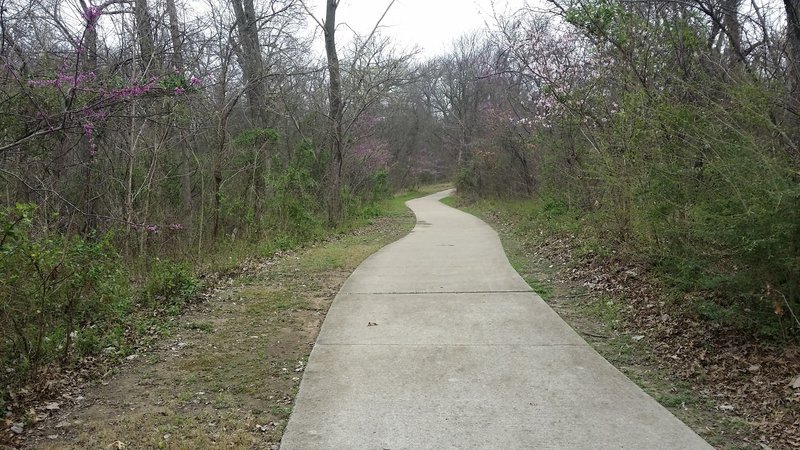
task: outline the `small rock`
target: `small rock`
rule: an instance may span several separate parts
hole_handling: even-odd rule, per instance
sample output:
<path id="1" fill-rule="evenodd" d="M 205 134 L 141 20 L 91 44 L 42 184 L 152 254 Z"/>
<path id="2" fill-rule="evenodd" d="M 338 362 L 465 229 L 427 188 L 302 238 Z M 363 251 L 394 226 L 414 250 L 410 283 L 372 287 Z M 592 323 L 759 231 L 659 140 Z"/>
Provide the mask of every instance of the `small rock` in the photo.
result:
<path id="1" fill-rule="evenodd" d="M 718 410 L 719 409 L 723 411 L 732 411 L 734 410 L 734 406 L 733 405 L 725 404 L 723 405 L 718 406 Z"/>
<path id="2" fill-rule="evenodd" d="M 760 370 L 761 366 L 756 364 L 757 365 L 752 365 L 748 367 L 748 371 L 752 373 L 758 372 Z"/>
<path id="3" fill-rule="evenodd" d="M 632 340 L 636 342 L 641 341 L 646 336 L 642 335 L 636 335 L 632 337 Z"/>
<path id="4" fill-rule="evenodd" d="M 68 421 L 64 420 L 62 420 L 55 425 L 55 428 L 64 428 L 70 426 L 70 424 Z"/>
<path id="5" fill-rule="evenodd" d="M 127 355 L 126 360 L 131 361 L 137 358 L 138 356 L 138 354 L 132 354 L 128 356 Z"/>
<path id="6" fill-rule="evenodd" d="M 790 382 L 789 386 L 794 389 L 800 389 L 800 375 L 798 375 Z"/>
<path id="7" fill-rule="evenodd" d="M 59 438 L 59 435 L 55 434 L 51 434 L 53 435 L 48 435 L 47 438 L 51 440 L 55 440 Z"/>
<path id="8" fill-rule="evenodd" d="M 47 410 L 52 411 L 58 410 L 61 408 L 60 407 L 59 403 L 55 402 L 51 402 L 51 403 L 46 404 L 44 408 Z"/>
<path id="9" fill-rule="evenodd" d="M 22 423 L 14 423 L 10 429 L 11 432 L 15 434 L 22 434 L 24 430 L 24 424 Z"/>
<path id="10" fill-rule="evenodd" d="M 102 351 L 103 354 L 107 354 L 106 355 L 115 353 L 117 349 L 115 347 L 111 346 L 104 348 Z"/>

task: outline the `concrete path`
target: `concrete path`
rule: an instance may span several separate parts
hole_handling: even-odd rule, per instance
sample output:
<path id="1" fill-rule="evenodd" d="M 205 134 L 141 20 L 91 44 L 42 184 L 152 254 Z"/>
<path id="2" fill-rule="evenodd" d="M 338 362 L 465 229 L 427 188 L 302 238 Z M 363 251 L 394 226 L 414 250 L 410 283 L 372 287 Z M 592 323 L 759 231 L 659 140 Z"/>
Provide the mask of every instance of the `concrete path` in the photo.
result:
<path id="1" fill-rule="evenodd" d="M 589 347 L 567 324 L 542 301 L 510 266 L 495 232 L 479 219 L 439 203 L 450 191 L 407 202 L 417 216 L 417 225 L 411 234 L 370 257 L 352 274 L 335 299 L 312 352 L 282 444 L 281 449 L 529 449 L 552 448 L 577 449 L 623 448 L 628 449 L 703 449 L 711 447 Z"/>

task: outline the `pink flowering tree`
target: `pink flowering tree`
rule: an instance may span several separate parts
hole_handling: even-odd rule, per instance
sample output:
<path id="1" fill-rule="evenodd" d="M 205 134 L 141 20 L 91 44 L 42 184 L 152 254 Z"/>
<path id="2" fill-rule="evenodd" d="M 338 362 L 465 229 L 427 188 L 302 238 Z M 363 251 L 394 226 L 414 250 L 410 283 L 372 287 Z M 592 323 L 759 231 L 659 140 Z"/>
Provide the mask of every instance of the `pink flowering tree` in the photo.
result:
<path id="1" fill-rule="evenodd" d="M 24 22 L 28 18 L 21 12 L 8 18 L 6 24 L 8 36 L 18 37 L 19 41 L 7 37 L 2 43 L 13 50 L 0 52 L 3 71 L 0 98 L 7 106 L 0 116 L 0 155 L 15 166 L 49 170 L 54 177 L 33 179 L 23 170 L 2 169 L 3 178 L 24 181 L 35 196 L 31 200 L 43 203 L 51 211 L 60 213 L 64 224 L 85 234 L 97 229 L 99 222 L 127 224 L 129 230 L 155 233 L 155 229 L 170 229 L 171 222 L 148 227 L 146 217 L 139 217 L 133 212 L 138 201 L 136 191 L 146 193 L 135 174 L 138 149 L 145 144 L 143 123 L 170 123 L 172 112 L 188 94 L 199 90 L 204 85 L 200 77 L 169 69 L 141 71 L 129 64 L 99 64 L 101 30 L 112 25 L 113 18 L 125 14 L 125 2 L 109 0 L 98 4 L 81 2 L 80 15 L 73 21 L 60 20 L 54 16 L 51 26 L 64 37 L 50 53 L 28 55 L 22 51 L 26 41 Z M 130 126 L 138 127 L 139 137 L 127 142 L 128 172 L 129 184 L 124 181 L 125 174 L 114 175 L 129 196 L 120 212 L 101 207 L 100 202 L 111 179 L 102 175 L 110 161 L 119 159 L 121 130 L 131 131 Z M 157 110 L 151 106 L 157 103 L 162 104 Z M 123 56 L 126 48 L 119 48 Z M 134 61 L 136 55 L 128 51 Z"/>
<path id="2" fill-rule="evenodd" d="M 354 123 L 351 129 L 351 138 L 350 149 L 346 155 L 346 178 L 353 194 L 358 194 L 364 192 L 370 192 L 374 195 L 381 195 L 386 193 L 387 185 L 387 172 L 392 162 L 392 158 L 388 144 L 380 134 L 380 129 L 385 121 L 385 117 L 371 114 L 363 113 Z"/>

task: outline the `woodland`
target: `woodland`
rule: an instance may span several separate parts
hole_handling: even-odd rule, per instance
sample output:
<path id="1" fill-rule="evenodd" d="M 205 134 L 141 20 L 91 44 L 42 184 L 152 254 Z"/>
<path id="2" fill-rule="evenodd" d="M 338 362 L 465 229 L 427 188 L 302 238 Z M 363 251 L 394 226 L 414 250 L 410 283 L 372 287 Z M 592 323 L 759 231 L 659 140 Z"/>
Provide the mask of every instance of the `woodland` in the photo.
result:
<path id="1" fill-rule="evenodd" d="M 74 365 L 112 345 L 120 348 L 156 314 L 178 314 L 201 288 L 209 273 L 232 270 L 239 258 L 265 256 L 313 242 L 381 214 L 376 202 L 396 192 L 436 182 L 453 181 L 462 196 L 516 200 L 530 206 L 524 213 L 601 243 L 606 251 L 633 254 L 654 270 L 680 301 L 701 301 L 707 317 L 734 316 L 738 321 L 759 324 L 757 335 L 782 343 L 797 341 L 800 309 L 800 0 L 550 0 L 487 16 L 485 29 L 455 38 L 448 52 L 427 59 L 384 36 L 379 20 L 371 33 L 340 41 L 339 0 L 326 0 L 322 15 L 314 16 L 309 0 L 70 0 L 0 0 L 0 377 L 0 414 L 15 386 L 42 373 Z"/>

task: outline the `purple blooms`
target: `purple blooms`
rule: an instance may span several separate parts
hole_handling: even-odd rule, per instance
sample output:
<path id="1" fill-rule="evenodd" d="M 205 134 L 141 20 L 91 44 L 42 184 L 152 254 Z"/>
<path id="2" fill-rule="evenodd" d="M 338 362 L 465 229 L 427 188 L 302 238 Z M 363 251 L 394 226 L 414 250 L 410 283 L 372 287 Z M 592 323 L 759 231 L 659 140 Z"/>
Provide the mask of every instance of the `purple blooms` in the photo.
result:
<path id="1" fill-rule="evenodd" d="M 102 13 L 101 9 L 96 6 L 91 6 L 83 11 L 82 16 L 86 22 L 86 26 L 87 30 L 91 31 L 95 30 L 97 22 Z"/>
<path id="2" fill-rule="evenodd" d="M 186 89 L 185 89 L 181 87 L 177 87 L 175 88 L 174 89 L 174 94 L 176 95 L 180 95 L 186 92 Z"/>
<path id="3" fill-rule="evenodd" d="M 391 155 L 388 150 L 388 145 L 384 142 L 373 138 L 359 144 L 353 149 L 352 154 L 356 159 L 361 167 L 366 169 L 371 172 L 379 170 L 388 166 L 391 161 Z"/>
<path id="4" fill-rule="evenodd" d="M 97 148 L 96 143 L 94 139 L 94 124 L 90 122 L 86 122 L 82 127 L 84 136 L 88 139 L 89 147 L 89 152 L 90 156 L 94 157 L 97 152 Z"/>
<path id="5" fill-rule="evenodd" d="M 198 78 L 193 75 L 192 75 L 190 79 L 190 85 L 193 87 L 200 87 L 202 84 L 202 79 L 200 78 Z"/>
<path id="6" fill-rule="evenodd" d="M 50 79 L 28 80 L 28 87 L 54 87 L 58 88 L 62 86 L 71 87 L 77 87 L 95 80 L 96 76 L 95 72 L 88 72 L 84 73 L 72 74 L 59 73 L 56 78 Z"/>
<path id="7" fill-rule="evenodd" d="M 85 117 L 96 121 L 104 119 L 108 117 L 109 112 L 106 110 L 96 110 L 88 107 L 85 111 Z"/>
<path id="8" fill-rule="evenodd" d="M 112 97 L 118 99 L 125 99 L 140 96 L 145 94 L 149 92 L 153 87 L 154 81 L 148 83 L 143 85 L 134 85 L 110 92 Z"/>

